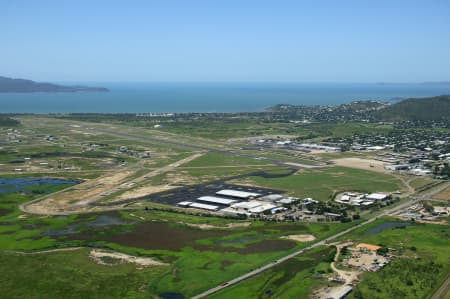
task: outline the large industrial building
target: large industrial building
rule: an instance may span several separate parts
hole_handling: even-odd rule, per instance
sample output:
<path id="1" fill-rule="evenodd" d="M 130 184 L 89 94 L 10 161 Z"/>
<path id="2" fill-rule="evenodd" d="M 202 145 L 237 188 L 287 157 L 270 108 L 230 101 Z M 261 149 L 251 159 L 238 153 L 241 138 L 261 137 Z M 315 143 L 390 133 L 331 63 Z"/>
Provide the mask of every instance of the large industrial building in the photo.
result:
<path id="1" fill-rule="evenodd" d="M 216 204 L 226 205 L 228 206 L 236 202 L 237 202 L 237 200 L 224 198 L 220 197 L 212 196 L 203 196 L 196 199 L 199 201 L 206 202 Z"/>
<path id="2" fill-rule="evenodd" d="M 237 190 L 224 189 L 217 192 L 216 191 L 216 195 L 220 195 L 225 196 L 242 199 L 246 199 L 255 198 L 261 196 L 261 194 L 257 193 L 241 191 Z"/>
<path id="3" fill-rule="evenodd" d="M 190 201 L 182 201 L 177 203 L 177 206 L 187 208 L 192 208 L 201 209 L 209 211 L 216 211 L 224 214 L 236 216 L 239 215 L 244 215 L 248 216 L 275 211 L 281 208 L 286 199 L 282 195 L 276 194 L 263 194 L 231 189 L 224 189 L 219 191 L 218 191 L 213 195 L 205 195 Z"/>

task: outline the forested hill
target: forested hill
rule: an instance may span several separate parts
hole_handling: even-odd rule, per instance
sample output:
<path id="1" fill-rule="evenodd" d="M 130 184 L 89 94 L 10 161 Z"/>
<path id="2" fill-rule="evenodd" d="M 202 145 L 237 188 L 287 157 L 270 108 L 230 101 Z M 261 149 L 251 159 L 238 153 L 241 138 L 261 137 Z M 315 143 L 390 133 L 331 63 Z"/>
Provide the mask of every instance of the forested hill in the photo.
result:
<path id="1" fill-rule="evenodd" d="M 37 82 L 30 80 L 20 79 L 16 79 L 5 77 L 0 76 L 0 92 L 17 92 L 21 93 L 42 92 L 80 92 L 78 91 L 87 92 L 104 92 L 108 91 L 108 89 L 101 87 L 72 86 L 66 86 L 49 83 L 45 83 Z"/>
<path id="2" fill-rule="evenodd" d="M 423 98 L 412 98 L 403 100 L 393 104 L 386 103 L 375 101 L 359 101 L 333 106 L 312 106 L 298 105 L 280 104 L 270 108 L 266 111 L 276 114 L 279 119 L 290 120 L 297 119 L 318 122 L 344 122 L 349 121 L 378 122 L 382 121 L 387 122 L 439 122 L 443 121 L 446 123 L 450 123 L 450 95 L 439 96 Z"/>
<path id="3" fill-rule="evenodd" d="M 384 121 L 403 121 L 407 120 L 416 121 L 441 120 L 445 118 L 450 118 L 450 95 L 441 95 L 441 96 L 422 98 L 416 98 L 406 99 L 395 104 L 386 107 L 376 112 L 377 116 Z"/>

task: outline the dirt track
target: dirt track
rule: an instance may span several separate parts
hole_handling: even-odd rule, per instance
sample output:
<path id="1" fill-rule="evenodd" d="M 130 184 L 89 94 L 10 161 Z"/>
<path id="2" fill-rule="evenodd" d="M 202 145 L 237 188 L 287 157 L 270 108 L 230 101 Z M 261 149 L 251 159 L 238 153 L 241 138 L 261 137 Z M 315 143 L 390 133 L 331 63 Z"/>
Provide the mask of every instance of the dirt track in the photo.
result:
<path id="1" fill-rule="evenodd" d="M 344 246 L 347 246 L 351 244 L 347 243 L 343 243 L 345 244 L 336 245 L 337 250 L 334 259 L 330 266 L 334 272 L 336 272 L 339 276 L 344 282 L 344 284 L 351 284 L 353 281 L 357 279 L 357 278 L 360 273 L 357 271 L 346 271 L 336 268 L 336 263 L 338 260 L 341 250 Z"/>

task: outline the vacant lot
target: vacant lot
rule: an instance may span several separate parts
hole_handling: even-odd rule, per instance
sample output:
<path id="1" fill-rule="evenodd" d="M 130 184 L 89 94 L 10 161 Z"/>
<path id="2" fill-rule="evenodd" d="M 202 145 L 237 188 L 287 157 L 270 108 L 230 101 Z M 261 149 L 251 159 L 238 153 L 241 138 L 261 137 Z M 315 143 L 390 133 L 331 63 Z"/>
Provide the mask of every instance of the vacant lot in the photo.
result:
<path id="1" fill-rule="evenodd" d="M 448 241 L 450 234 L 450 230 L 448 226 L 428 224 L 420 224 L 387 228 L 375 234 L 367 234 L 368 231 L 380 225 L 385 221 L 392 221 L 392 219 L 381 219 L 355 232 L 345 238 L 351 238 L 358 242 L 364 242 L 396 249 L 393 253 L 397 258 L 380 271 L 376 273 L 364 273 L 361 277 L 361 282 L 348 298 L 373 298 L 377 299 L 392 298 L 428 298 L 433 292 L 444 280 L 450 271 L 448 249 Z"/>
<path id="2" fill-rule="evenodd" d="M 280 178 L 247 177 L 244 181 L 250 184 L 284 190 L 295 196 L 302 197 L 310 197 L 321 200 L 328 200 L 334 194 L 345 191 L 377 192 L 387 192 L 404 189 L 401 181 L 390 175 L 363 170 L 336 166 L 322 169 L 307 169 L 299 171 L 297 174 Z"/>
<path id="3" fill-rule="evenodd" d="M 450 200 L 450 187 L 449 187 L 444 190 L 438 193 L 433 196 L 434 199 L 443 200 Z"/>
<path id="4" fill-rule="evenodd" d="M 343 158 L 332 160 L 336 165 L 341 166 L 360 169 L 379 172 L 383 173 L 387 173 L 388 171 L 383 168 L 386 163 L 377 160 L 371 159 L 367 159 L 352 157 L 348 157 L 350 158 Z"/>
<path id="5" fill-rule="evenodd" d="M 2 278 L 0 282 L 0 287 L 2 291 L 2 297 L 11 299 L 20 298 L 92 298 L 94 293 L 96 298 L 149 298 L 148 282 L 164 271 L 166 267 L 153 267 L 137 270 L 135 265 L 127 263 L 115 266 L 113 271 L 109 266 L 98 265 L 89 258 L 89 249 L 82 249 L 77 251 L 49 253 L 34 255 L 22 255 L 11 253 L 0 253 L 0 258 Z"/>
<path id="6" fill-rule="evenodd" d="M 301 256 L 290 259 L 279 265 L 240 283 L 210 296 L 209 298 L 246 298 L 250 299 L 257 298 L 307 298 L 314 286 L 319 286 L 327 283 L 327 280 L 321 276 L 331 271 L 330 266 L 330 260 L 334 254 L 334 249 L 330 247 L 319 247 Z"/>

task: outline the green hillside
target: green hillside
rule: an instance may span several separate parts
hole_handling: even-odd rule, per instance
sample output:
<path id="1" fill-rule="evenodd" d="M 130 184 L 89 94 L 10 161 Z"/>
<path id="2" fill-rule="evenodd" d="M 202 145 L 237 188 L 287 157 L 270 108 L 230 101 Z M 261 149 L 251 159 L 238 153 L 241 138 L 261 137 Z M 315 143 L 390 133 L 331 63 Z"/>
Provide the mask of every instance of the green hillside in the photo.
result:
<path id="1" fill-rule="evenodd" d="M 388 121 L 421 120 L 439 120 L 450 117 L 450 95 L 441 95 L 441 96 L 422 98 L 417 98 L 407 99 L 387 107 L 377 112 L 380 119 Z"/>
<path id="2" fill-rule="evenodd" d="M 80 92 L 78 91 L 87 92 L 104 92 L 108 91 L 108 89 L 101 87 L 72 86 L 66 86 L 49 83 L 40 82 L 36 82 L 31 80 L 21 79 L 17 79 L 0 76 L 0 93 L 5 93 L 12 92 L 16 93 L 43 92 Z"/>

